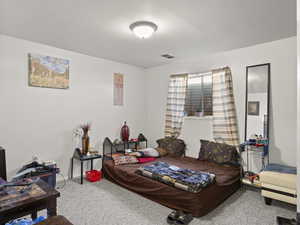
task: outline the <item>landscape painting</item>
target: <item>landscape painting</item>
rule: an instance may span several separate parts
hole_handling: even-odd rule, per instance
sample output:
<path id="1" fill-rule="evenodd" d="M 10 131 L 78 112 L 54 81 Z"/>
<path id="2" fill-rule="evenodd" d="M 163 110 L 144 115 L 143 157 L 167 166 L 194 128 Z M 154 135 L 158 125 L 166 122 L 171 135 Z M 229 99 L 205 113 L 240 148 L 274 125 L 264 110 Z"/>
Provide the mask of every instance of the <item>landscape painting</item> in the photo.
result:
<path id="1" fill-rule="evenodd" d="M 69 88 L 69 60 L 49 56 L 45 56 L 37 54 L 28 54 L 29 60 L 29 86 L 38 87 L 50 88 L 65 89 Z"/>

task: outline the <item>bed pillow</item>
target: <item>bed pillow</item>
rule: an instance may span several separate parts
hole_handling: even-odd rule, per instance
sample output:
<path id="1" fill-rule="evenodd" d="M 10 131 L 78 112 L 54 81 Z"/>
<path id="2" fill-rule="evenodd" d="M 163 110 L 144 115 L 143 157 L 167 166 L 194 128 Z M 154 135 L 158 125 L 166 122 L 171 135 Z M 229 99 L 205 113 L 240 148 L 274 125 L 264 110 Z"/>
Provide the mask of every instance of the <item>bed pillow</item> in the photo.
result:
<path id="1" fill-rule="evenodd" d="M 135 156 L 121 155 L 119 156 L 112 156 L 114 161 L 115 165 L 133 164 L 137 163 L 139 162 Z"/>
<path id="2" fill-rule="evenodd" d="M 185 150 L 186 146 L 183 140 L 172 137 L 168 137 L 161 139 L 157 140 L 158 145 L 160 145 L 157 147 L 167 150 L 168 154 L 168 155 L 173 156 L 182 156 L 185 154 Z"/>
<path id="3" fill-rule="evenodd" d="M 142 157 L 159 157 L 159 152 L 153 148 L 147 148 L 143 149 L 139 149 L 138 152 L 142 153 Z"/>
<path id="4" fill-rule="evenodd" d="M 238 166 L 240 157 L 235 146 L 227 145 L 229 144 L 219 143 L 213 142 L 205 140 L 200 140 L 201 144 L 201 146 L 198 159 L 201 160 L 205 160 L 212 161 L 219 164 L 227 164 L 234 165 Z"/>
<path id="5" fill-rule="evenodd" d="M 166 149 L 162 148 L 157 147 L 159 148 L 155 148 L 158 152 L 160 157 L 164 157 L 164 156 L 168 155 L 168 151 Z"/>
<path id="6" fill-rule="evenodd" d="M 125 154 L 119 153 L 114 153 L 110 156 L 114 157 L 119 156 L 123 156 Z"/>
<path id="7" fill-rule="evenodd" d="M 133 156 L 134 156 L 138 158 L 143 156 L 143 153 L 138 151 L 134 151 L 134 152 L 129 153 L 126 155 Z"/>

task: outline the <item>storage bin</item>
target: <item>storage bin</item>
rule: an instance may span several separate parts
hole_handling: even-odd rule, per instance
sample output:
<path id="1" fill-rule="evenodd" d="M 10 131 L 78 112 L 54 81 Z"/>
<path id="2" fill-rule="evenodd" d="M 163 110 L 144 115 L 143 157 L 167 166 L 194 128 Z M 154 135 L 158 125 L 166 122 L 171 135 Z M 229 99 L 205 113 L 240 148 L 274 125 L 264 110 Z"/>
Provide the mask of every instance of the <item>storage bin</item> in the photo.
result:
<path id="1" fill-rule="evenodd" d="M 91 182 L 93 182 L 100 181 L 102 178 L 102 172 L 100 171 L 94 170 L 90 170 L 92 171 L 86 171 L 86 179 Z"/>

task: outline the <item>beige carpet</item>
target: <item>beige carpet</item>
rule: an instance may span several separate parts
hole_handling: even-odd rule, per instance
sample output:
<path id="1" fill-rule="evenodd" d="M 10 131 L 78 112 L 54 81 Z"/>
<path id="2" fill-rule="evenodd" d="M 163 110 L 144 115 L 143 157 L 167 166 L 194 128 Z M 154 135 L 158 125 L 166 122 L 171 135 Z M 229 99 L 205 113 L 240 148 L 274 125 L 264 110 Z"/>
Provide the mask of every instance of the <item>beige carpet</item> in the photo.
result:
<path id="1" fill-rule="evenodd" d="M 75 225 L 155 225 L 163 225 L 167 224 L 165 218 L 172 211 L 167 208 L 124 189 L 106 180 L 103 180 L 97 183 L 90 183 L 86 182 L 82 185 L 72 181 L 68 181 L 65 187 L 59 191 L 62 193 L 58 203 L 58 213 L 65 216 Z M 195 219 L 189 225 L 276 225 L 275 220 L 277 215 L 289 217 L 295 217 L 296 211 L 296 207 L 283 203 L 275 201 L 271 207 L 265 205 L 262 198 L 258 192 L 253 190 L 243 188 L 227 200 L 221 205 L 207 216 Z"/>

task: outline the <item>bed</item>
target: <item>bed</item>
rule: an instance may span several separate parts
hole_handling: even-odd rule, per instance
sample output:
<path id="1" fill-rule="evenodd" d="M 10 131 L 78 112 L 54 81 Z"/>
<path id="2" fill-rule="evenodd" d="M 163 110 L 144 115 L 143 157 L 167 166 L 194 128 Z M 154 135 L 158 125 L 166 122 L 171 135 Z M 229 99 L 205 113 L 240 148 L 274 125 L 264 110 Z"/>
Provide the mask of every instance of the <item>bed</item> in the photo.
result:
<path id="1" fill-rule="evenodd" d="M 209 213 L 240 188 L 240 168 L 235 166 L 223 165 L 204 160 L 200 160 L 189 157 L 184 157 L 165 156 L 155 160 L 165 162 L 183 168 L 212 173 L 216 175 L 215 182 L 202 190 L 198 193 L 194 193 L 178 189 L 168 185 L 137 174 L 136 171 L 142 164 L 131 164 L 115 166 L 113 160 L 108 157 L 103 157 L 103 169 L 104 177 L 112 182 L 149 199 L 172 209 L 181 210 L 190 213 L 195 217 L 200 217 Z"/>

